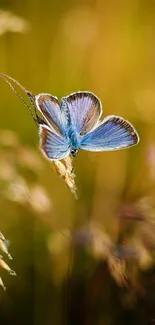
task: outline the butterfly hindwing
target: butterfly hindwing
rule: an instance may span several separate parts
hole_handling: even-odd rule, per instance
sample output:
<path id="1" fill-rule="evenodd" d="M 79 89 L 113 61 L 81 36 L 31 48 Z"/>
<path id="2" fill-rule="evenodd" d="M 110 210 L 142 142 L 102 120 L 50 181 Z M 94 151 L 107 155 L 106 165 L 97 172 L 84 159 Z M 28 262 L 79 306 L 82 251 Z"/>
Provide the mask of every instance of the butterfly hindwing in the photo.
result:
<path id="1" fill-rule="evenodd" d="M 104 119 L 102 123 L 91 132 L 82 137 L 81 142 L 80 148 L 85 150 L 96 151 L 105 151 L 116 150 L 126 148 L 134 145 L 138 143 L 139 139 L 138 135 L 136 131 L 132 125 L 127 121 L 120 117 L 116 116 L 108 116 L 108 117 Z"/>
<path id="2" fill-rule="evenodd" d="M 57 134 L 53 132 L 51 128 L 50 128 L 46 125 L 39 125 L 40 141 L 40 147 L 47 157 L 51 159 L 62 159 L 69 155 L 70 151 L 68 139 Z"/>
<path id="3" fill-rule="evenodd" d="M 69 122 L 71 127 L 72 127 L 81 135 L 83 135 L 90 131 L 98 121 L 100 116 L 101 116 L 102 110 L 102 106 L 100 101 L 97 96 L 90 92 L 86 92 L 78 91 L 80 92 L 73 93 L 68 96 L 62 98 L 60 105 L 64 110 L 65 107 L 65 110 L 66 116 Z"/>

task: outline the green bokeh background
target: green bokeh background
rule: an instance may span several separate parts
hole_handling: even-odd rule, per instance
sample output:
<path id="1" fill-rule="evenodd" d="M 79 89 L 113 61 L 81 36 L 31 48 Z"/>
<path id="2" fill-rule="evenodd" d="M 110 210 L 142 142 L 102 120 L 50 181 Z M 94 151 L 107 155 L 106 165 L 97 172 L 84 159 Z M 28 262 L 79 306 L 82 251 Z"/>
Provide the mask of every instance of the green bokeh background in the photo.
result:
<path id="1" fill-rule="evenodd" d="M 145 295 L 138 295 L 129 307 L 123 305 L 120 295 L 126 290 L 119 287 L 111 276 L 103 260 L 96 261 L 91 253 L 80 247 L 74 254 L 74 261 L 72 261 L 72 243 L 66 244 L 68 238 L 64 236 L 64 231 L 77 231 L 91 223 L 106 233 L 113 241 L 117 241 L 119 224 L 118 217 L 120 207 L 125 205 L 129 206 L 146 197 L 151 197 L 153 207 L 154 201 L 155 133 L 155 63 L 155 3 L 151 1 L 128 0 L 110 1 L 99 0 L 79 1 L 36 1 L 0 0 L 0 10 L 9 11 L 14 15 L 24 19 L 28 24 L 25 31 L 4 31 L 0 33 L 0 71 L 13 77 L 35 94 L 43 92 L 50 93 L 60 98 L 72 92 L 80 90 L 88 90 L 96 94 L 103 102 L 103 116 L 110 114 L 120 115 L 134 124 L 140 135 L 141 140 L 138 146 L 127 150 L 105 153 L 80 152 L 74 161 L 79 200 L 77 202 L 61 178 L 56 174 L 52 165 L 41 154 L 38 149 L 38 136 L 36 127 L 27 109 L 10 90 L 4 82 L 0 79 L 0 128 L 14 131 L 22 149 L 33 150 L 42 165 L 41 169 L 31 171 L 19 162 L 15 149 L 1 149 L 8 164 L 14 164 L 27 182 L 39 184 L 47 191 L 51 204 L 50 211 L 38 213 L 21 202 L 15 202 L 2 194 L 0 202 L 0 229 L 11 242 L 10 250 L 14 259 L 9 265 L 18 272 L 16 278 L 2 274 L 7 289 L 6 293 L 0 292 L 0 324 L 44 325 L 55 324 L 79 325 L 126 324 L 149 324 L 153 318 L 150 305 Z M 96 298 L 91 299 L 94 285 L 103 289 Z M 74 265 L 68 286 L 67 264 Z M 154 266 L 148 272 L 154 275 Z"/>

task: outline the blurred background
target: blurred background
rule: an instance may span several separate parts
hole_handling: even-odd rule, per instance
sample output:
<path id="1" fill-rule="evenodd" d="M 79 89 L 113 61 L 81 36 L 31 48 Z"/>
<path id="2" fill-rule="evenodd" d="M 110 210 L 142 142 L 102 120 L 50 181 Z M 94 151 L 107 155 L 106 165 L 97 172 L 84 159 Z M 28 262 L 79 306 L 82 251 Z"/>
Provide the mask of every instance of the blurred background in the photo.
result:
<path id="1" fill-rule="evenodd" d="M 9 250 L 13 257 L 12 261 L 5 259 L 6 263 L 17 272 L 17 277 L 11 277 L 2 267 L 0 273 L 7 290 L 0 290 L 0 324 L 71 325 L 152 324 L 155 320 L 155 187 L 155 66 L 154 62 L 155 52 L 155 3 L 151 1 L 126 0 L 108 1 L 104 0 L 60 1 L 0 0 L 0 71 L 13 77 L 34 94 L 45 92 L 60 97 L 79 90 L 88 90 L 96 94 L 103 102 L 103 116 L 113 114 L 122 116 L 133 124 L 139 133 L 141 140 L 138 146 L 125 150 L 113 152 L 94 153 L 81 151 L 73 162 L 75 168 L 77 192 L 79 199 L 75 199 L 63 180 L 55 171 L 52 164 L 44 158 L 38 149 L 38 132 L 28 110 L 10 90 L 1 78 L 0 83 L 0 230 L 10 241 Z"/>

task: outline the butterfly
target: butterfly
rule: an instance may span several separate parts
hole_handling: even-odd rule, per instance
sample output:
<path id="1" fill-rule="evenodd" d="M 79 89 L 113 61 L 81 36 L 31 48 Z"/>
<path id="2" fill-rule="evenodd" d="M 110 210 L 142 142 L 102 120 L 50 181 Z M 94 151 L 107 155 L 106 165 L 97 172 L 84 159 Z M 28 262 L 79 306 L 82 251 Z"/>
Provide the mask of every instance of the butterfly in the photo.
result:
<path id="1" fill-rule="evenodd" d="M 57 97 L 47 93 L 41 93 L 36 96 L 29 92 L 14 79 L 1 73 L 1 77 L 7 81 L 14 92 L 24 101 L 22 97 L 20 96 L 6 79 L 6 77 L 10 79 L 17 84 L 20 88 L 26 92 L 35 108 L 35 116 L 31 113 L 38 125 L 40 141 L 40 148 L 47 158 L 54 160 L 62 160 L 70 155 L 75 157 L 80 149 L 97 152 L 99 151 L 109 151 L 123 149 L 135 145 L 139 142 L 139 136 L 133 125 L 121 117 L 113 115 L 108 116 L 101 121 L 100 119 L 102 114 L 102 104 L 98 97 L 94 94 L 88 91 L 79 91 L 62 98 L 59 102 Z M 41 118 L 37 115 L 37 111 L 41 113 Z"/>
<path id="2" fill-rule="evenodd" d="M 71 154 L 74 158 L 80 149 L 91 151 L 108 151 L 122 149 L 135 145 L 139 142 L 139 137 L 134 127 L 129 122 L 118 116 L 112 115 L 108 116 L 101 121 L 100 118 L 102 114 L 102 105 L 97 96 L 90 92 L 86 91 L 79 91 L 62 98 L 59 104 L 58 98 L 48 94 L 40 94 L 35 97 L 35 103 L 38 110 L 41 114 L 45 122 L 39 124 L 40 147 L 45 155 L 50 159 L 62 159 Z"/>

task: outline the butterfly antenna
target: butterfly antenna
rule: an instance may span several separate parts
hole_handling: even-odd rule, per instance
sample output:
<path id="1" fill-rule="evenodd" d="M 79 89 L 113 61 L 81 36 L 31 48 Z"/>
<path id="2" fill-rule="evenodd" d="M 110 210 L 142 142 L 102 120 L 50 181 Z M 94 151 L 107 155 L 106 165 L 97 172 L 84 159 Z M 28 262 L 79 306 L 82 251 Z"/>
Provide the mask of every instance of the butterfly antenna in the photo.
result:
<path id="1" fill-rule="evenodd" d="M 5 80 L 5 81 L 9 86 L 11 89 L 15 94 L 24 104 L 29 110 L 32 117 L 36 124 L 38 125 L 38 120 L 39 118 L 37 114 L 36 108 L 34 103 L 35 97 L 32 93 L 22 86 L 18 81 L 11 77 L 2 73 L 0 73 L 0 77 Z M 35 114 L 34 116 L 32 109 L 31 108 L 24 99 L 17 91 L 14 86 L 13 86 L 9 80 L 10 80 L 22 89 L 28 96 L 34 108 Z"/>

